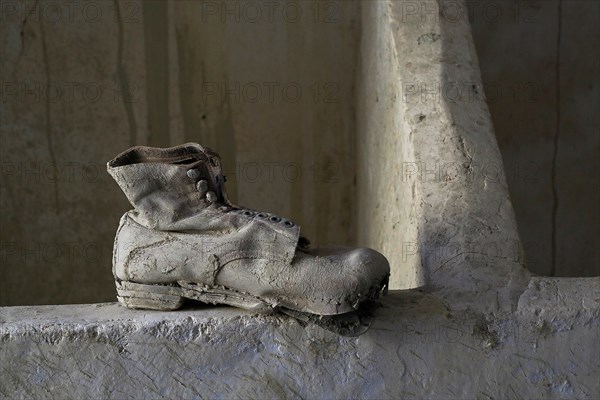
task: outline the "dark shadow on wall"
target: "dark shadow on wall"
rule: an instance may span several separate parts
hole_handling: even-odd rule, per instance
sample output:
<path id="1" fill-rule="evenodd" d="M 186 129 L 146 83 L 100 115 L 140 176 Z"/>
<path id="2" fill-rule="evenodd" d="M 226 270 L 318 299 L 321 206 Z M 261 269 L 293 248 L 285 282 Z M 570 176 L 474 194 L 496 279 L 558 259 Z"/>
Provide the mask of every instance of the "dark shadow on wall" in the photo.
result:
<path id="1" fill-rule="evenodd" d="M 568 0 L 503 1 L 481 0 L 468 3 L 473 34 L 481 69 L 485 92 L 503 158 L 508 182 L 529 269 L 536 274 L 555 276 L 600 276 L 598 237 L 600 233 L 600 121 L 600 87 L 597 80 L 600 75 L 600 3 L 593 1 Z"/>

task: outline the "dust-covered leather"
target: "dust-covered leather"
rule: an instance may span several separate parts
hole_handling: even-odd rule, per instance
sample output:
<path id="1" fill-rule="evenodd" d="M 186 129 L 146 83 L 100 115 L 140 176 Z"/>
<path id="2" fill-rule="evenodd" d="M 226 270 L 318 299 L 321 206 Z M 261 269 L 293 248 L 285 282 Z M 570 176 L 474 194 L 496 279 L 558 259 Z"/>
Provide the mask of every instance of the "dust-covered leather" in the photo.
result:
<path id="1" fill-rule="evenodd" d="M 108 171 L 122 189 L 134 208 L 122 217 L 115 240 L 113 260 L 113 272 L 116 280 L 155 285 L 174 285 L 185 282 L 211 287 L 217 285 L 258 297 L 269 304 L 322 315 L 336 314 L 351 311 L 361 301 L 369 297 L 369 292 L 384 286 L 389 274 L 389 266 L 385 257 L 371 249 L 336 248 L 311 250 L 304 249 L 300 240 L 300 227 L 288 220 L 269 213 L 246 209 L 233 204 L 227 199 L 219 156 L 209 149 L 193 143 L 164 149 L 147 147 L 134 147 L 120 154 L 108 163 Z"/>

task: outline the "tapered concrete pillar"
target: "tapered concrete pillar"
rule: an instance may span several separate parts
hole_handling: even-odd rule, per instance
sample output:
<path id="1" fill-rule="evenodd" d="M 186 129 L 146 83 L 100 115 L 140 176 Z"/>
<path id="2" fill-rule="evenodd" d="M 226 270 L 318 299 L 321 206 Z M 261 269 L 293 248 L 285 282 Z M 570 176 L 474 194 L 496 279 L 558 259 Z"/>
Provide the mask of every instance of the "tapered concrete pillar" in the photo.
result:
<path id="1" fill-rule="evenodd" d="M 358 75 L 359 94 L 357 99 L 359 167 L 359 226 L 367 227 L 359 232 L 359 240 L 382 250 L 390 258 L 393 270 L 392 288 L 407 288 L 426 284 L 447 290 L 449 296 L 468 296 L 474 301 L 483 301 L 493 306 L 499 297 L 513 298 L 504 304 L 514 304 L 516 291 L 526 285 L 528 274 L 523 266 L 521 245 L 504 175 L 502 162 L 485 100 L 466 9 L 460 1 L 384 1 L 363 3 L 362 63 Z"/>

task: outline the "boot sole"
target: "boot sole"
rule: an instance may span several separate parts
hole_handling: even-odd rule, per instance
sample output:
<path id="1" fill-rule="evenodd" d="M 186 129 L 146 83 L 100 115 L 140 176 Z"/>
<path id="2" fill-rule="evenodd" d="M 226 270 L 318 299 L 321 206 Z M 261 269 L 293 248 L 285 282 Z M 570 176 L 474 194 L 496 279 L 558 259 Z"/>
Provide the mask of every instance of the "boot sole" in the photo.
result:
<path id="1" fill-rule="evenodd" d="M 387 278 L 380 285 L 373 288 L 367 302 L 365 300 L 366 308 L 358 309 L 354 311 L 336 315 L 324 316 L 298 311 L 283 307 L 275 307 L 253 296 L 220 287 L 214 288 L 202 287 L 193 283 L 179 282 L 179 285 L 154 285 L 142 284 L 126 281 L 116 281 L 119 302 L 129 308 L 159 310 L 165 311 L 177 309 L 183 305 L 185 298 L 189 298 L 212 304 L 225 304 L 261 313 L 269 313 L 278 310 L 304 323 L 314 324 L 324 329 L 346 337 L 356 337 L 362 335 L 369 329 L 373 315 L 372 311 L 373 305 L 372 300 L 387 292 Z"/>
<path id="2" fill-rule="evenodd" d="M 227 289 L 223 287 L 209 287 L 187 282 L 180 282 L 170 285 L 153 285 L 136 283 L 128 281 L 116 281 L 117 299 L 123 305 L 129 308 L 158 310 L 165 311 L 179 309 L 187 298 L 211 304 L 224 304 L 260 313 L 273 312 L 275 308 L 264 301 L 254 296 Z"/>
<path id="3" fill-rule="evenodd" d="M 211 287 L 190 282 L 180 281 L 176 284 L 142 284 L 129 281 L 116 280 L 117 298 L 120 303 L 128 308 L 139 309 L 147 309 L 164 311 L 175 310 L 182 306 L 186 298 L 210 304 L 223 304 L 259 313 L 270 313 L 280 309 L 288 314 L 295 313 L 310 315 L 317 315 L 289 309 L 276 305 L 272 305 L 261 299 L 252 295 L 225 288 L 221 286 Z M 389 276 L 377 285 L 374 285 L 366 296 L 353 304 L 353 309 L 357 309 L 360 302 L 374 300 L 387 293 Z"/>

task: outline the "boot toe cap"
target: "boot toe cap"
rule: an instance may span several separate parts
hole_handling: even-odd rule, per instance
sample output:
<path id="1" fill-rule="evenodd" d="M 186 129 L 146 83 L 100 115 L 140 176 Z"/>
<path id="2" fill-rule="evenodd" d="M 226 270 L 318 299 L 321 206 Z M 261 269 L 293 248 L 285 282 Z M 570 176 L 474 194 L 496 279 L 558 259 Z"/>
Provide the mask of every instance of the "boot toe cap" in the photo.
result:
<path id="1" fill-rule="evenodd" d="M 380 290 L 386 289 L 390 273 L 390 267 L 387 258 L 380 253 L 370 248 L 359 248 L 348 252 L 345 262 L 349 269 L 348 273 L 355 276 L 358 282 L 355 294 L 358 302 L 378 297 Z M 357 304 L 353 304 L 355 309 Z"/>
<path id="2" fill-rule="evenodd" d="M 318 278 L 312 281 L 315 291 L 315 300 L 312 305 L 312 312 L 322 314 L 337 314 L 352 311 L 363 301 L 377 298 L 381 292 L 386 290 L 390 272 L 388 260 L 380 253 L 370 248 L 338 248 L 319 249 L 313 252 L 315 258 L 311 260 L 316 269 L 313 274 Z"/>

